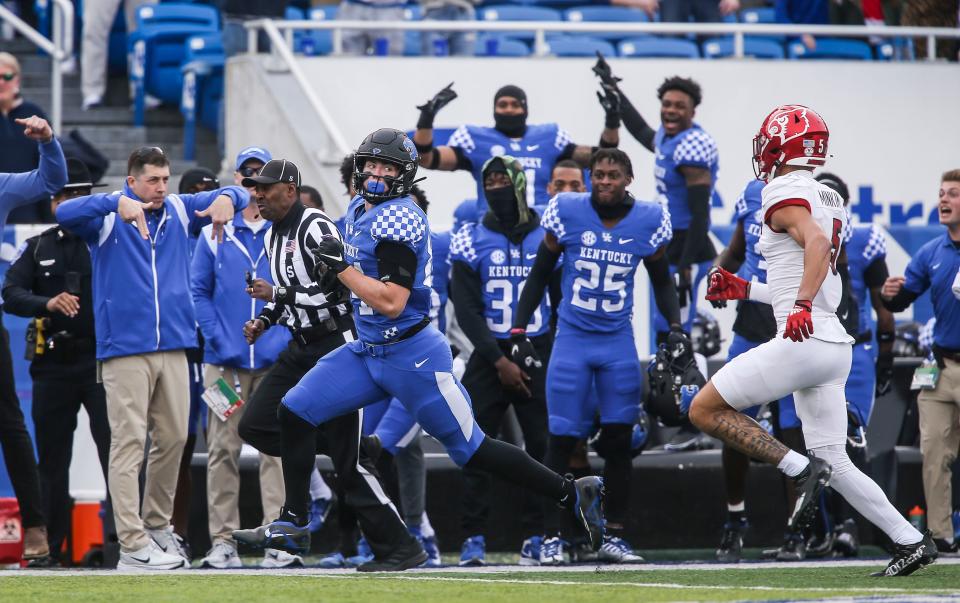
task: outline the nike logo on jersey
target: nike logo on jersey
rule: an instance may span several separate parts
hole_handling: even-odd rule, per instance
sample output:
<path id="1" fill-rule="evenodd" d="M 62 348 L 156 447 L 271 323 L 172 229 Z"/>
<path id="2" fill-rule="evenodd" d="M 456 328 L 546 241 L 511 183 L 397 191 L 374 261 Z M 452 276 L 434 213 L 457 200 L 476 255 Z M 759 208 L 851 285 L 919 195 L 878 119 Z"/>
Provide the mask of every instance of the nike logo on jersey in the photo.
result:
<path id="1" fill-rule="evenodd" d="M 934 265 L 932 267 L 933 270 L 937 270 L 940 266 L 942 262 Z"/>
<path id="2" fill-rule="evenodd" d="M 526 259 L 531 260 L 535 259 L 537 255 L 538 254 L 534 253 L 532 254 L 526 254 Z"/>
<path id="3" fill-rule="evenodd" d="M 527 152 L 531 152 L 535 151 L 539 148 L 540 144 L 537 144 L 533 145 L 527 145 L 526 148 Z"/>
<path id="4" fill-rule="evenodd" d="M 631 242 L 635 239 L 632 238 L 620 238 L 619 240 L 619 244 L 623 245 Z"/>
<path id="5" fill-rule="evenodd" d="M 428 361 L 429 358 L 426 358 L 418 362 L 415 362 L 415 367 L 418 368 L 419 368 Z"/>

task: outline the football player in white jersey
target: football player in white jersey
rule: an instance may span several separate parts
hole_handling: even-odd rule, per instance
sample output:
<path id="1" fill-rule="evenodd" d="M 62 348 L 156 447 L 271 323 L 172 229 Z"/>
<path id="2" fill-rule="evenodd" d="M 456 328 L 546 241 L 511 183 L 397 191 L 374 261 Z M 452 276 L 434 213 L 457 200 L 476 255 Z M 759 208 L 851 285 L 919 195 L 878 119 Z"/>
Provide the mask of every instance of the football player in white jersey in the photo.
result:
<path id="1" fill-rule="evenodd" d="M 768 182 L 762 192 L 762 226 L 759 248 L 767 262 L 767 285 L 747 281 L 720 268 L 711 272 L 707 300 L 750 299 L 772 304 L 780 335 L 728 362 L 695 397 L 688 415 L 696 426 L 754 458 L 777 466 L 785 474 L 798 482 L 798 498 L 788 523 L 794 529 L 804 528 L 812 521 L 821 490 L 829 483 L 860 513 L 884 531 L 896 545 L 894 558 L 881 575 L 907 575 L 934 561 L 938 554 L 930 533 L 922 534 L 903 518 L 874 482 L 853 465 L 846 452 L 847 417 L 844 387 L 851 365 L 852 341 L 835 313 L 841 298 L 841 282 L 835 266 L 847 220 L 840 195 L 813 179 L 812 171 L 826 162 L 829 131 L 824 121 L 814 110 L 798 105 L 782 105 L 768 115 L 754 139 L 754 165 L 758 178 Z M 809 456 L 792 451 L 740 410 L 785 396 L 793 393 Z"/>

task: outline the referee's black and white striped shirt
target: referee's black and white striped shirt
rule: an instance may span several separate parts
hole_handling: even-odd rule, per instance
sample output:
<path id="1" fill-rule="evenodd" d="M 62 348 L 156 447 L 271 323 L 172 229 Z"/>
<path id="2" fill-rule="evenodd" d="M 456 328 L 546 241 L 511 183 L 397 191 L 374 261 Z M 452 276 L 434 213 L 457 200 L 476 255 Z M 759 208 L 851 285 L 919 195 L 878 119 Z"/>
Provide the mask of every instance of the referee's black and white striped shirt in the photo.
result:
<path id="1" fill-rule="evenodd" d="M 286 298 L 280 302 L 276 301 L 267 303 L 259 316 L 269 321 L 271 325 L 280 324 L 287 326 L 295 335 L 329 323 L 329 319 L 335 319 L 351 314 L 349 302 L 322 309 L 317 308 L 328 300 L 312 277 L 315 262 L 311 251 L 323 236 L 334 236 L 342 240 L 341 235 L 334 223 L 325 213 L 317 209 L 304 207 L 298 200 L 283 219 L 273 224 L 267 233 L 264 241 L 274 283 L 287 289 Z"/>

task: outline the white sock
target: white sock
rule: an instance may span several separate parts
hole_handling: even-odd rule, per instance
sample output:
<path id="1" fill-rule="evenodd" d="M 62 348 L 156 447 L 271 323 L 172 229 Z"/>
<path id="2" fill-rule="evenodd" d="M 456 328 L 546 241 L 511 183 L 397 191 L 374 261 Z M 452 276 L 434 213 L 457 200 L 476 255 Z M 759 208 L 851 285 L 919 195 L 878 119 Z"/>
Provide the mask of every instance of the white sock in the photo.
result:
<path id="1" fill-rule="evenodd" d="M 832 445 L 810 450 L 811 454 L 828 462 L 834 471 L 829 485 L 843 497 L 849 504 L 869 521 L 881 529 L 897 544 L 915 544 L 924 538 L 896 509 L 889 501 L 881 488 L 872 480 L 855 466 L 847 454 L 845 445 Z"/>
<path id="2" fill-rule="evenodd" d="M 332 492 L 331 490 L 322 477 L 315 466 L 311 474 L 310 491 L 311 500 L 325 499 L 328 500 L 332 498 Z"/>
<path id="3" fill-rule="evenodd" d="M 734 504 L 728 504 L 728 512 L 745 512 L 745 501 L 741 501 L 740 503 Z"/>
<path id="4" fill-rule="evenodd" d="M 789 477 L 794 477 L 800 474 L 809 464 L 809 459 L 805 456 L 798 453 L 790 449 L 777 466 L 779 470 Z"/>
<path id="5" fill-rule="evenodd" d="M 435 536 L 435 532 L 430 522 L 426 512 L 424 511 L 421 517 L 421 535 L 425 538 L 430 538 Z"/>

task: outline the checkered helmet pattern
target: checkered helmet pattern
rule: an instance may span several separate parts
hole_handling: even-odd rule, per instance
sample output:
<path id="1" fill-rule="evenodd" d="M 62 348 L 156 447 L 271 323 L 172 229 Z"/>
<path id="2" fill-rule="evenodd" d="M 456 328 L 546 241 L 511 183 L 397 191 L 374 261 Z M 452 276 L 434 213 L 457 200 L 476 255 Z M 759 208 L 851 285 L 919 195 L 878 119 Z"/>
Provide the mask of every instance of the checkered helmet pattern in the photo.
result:
<path id="1" fill-rule="evenodd" d="M 371 230 L 371 236 L 376 240 L 387 240 L 415 245 L 422 241 L 427 231 L 425 222 L 417 212 L 409 207 L 399 204 L 392 204 L 387 206 L 378 213 Z"/>

